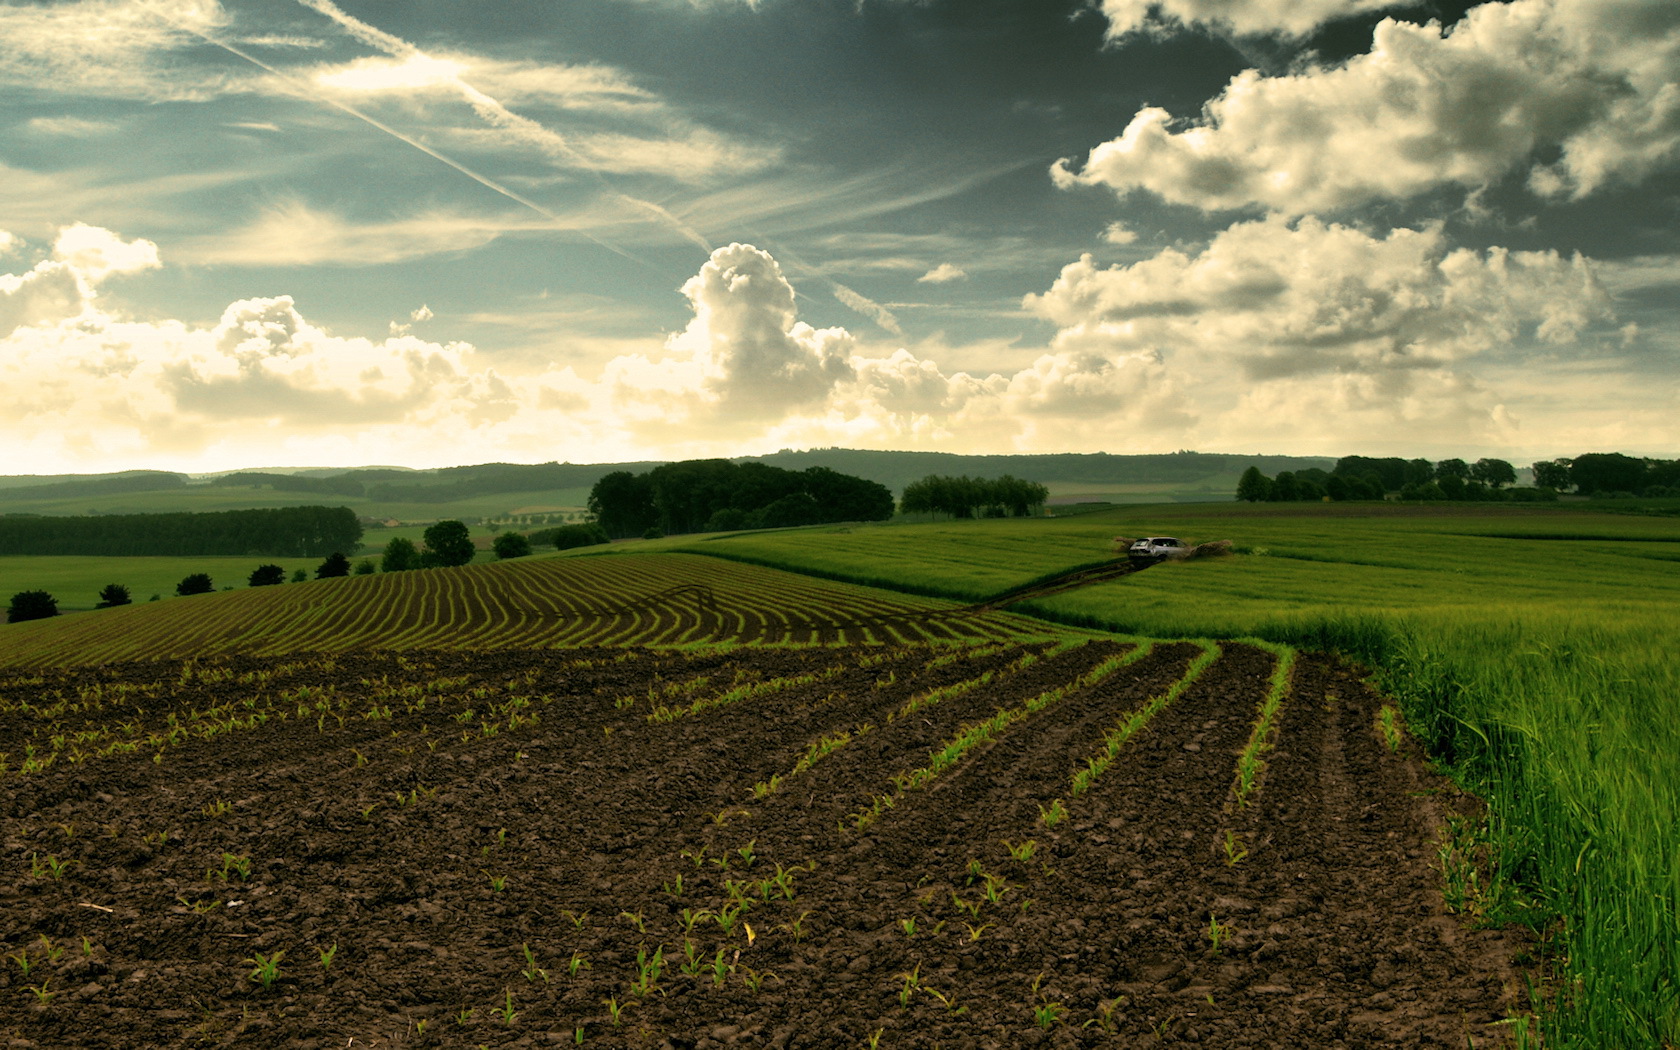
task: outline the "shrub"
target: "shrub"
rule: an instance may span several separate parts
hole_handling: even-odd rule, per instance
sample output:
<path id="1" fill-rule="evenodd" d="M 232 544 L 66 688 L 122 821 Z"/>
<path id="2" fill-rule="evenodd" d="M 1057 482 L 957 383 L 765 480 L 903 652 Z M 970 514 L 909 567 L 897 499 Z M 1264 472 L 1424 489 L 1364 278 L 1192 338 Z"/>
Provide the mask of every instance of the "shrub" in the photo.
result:
<path id="1" fill-rule="evenodd" d="M 339 552 L 334 552 L 327 557 L 316 570 L 315 575 L 316 579 L 334 578 L 348 576 L 351 570 L 350 562 L 346 556 Z"/>
<path id="2" fill-rule="evenodd" d="M 105 586 L 99 593 L 99 600 L 95 608 L 106 608 L 129 604 L 133 601 L 127 586 L 113 583 Z"/>
<path id="3" fill-rule="evenodd" d="M 14 623 L 47 618 L 59 615 L 56 598 L 44 590 L 17 592 L 12 596 L 8 611 L 8 622 Z"/>
<path id="4" fill-rule="evenodd" d="M 645 540 L 653 540 L 663 538 L 665 534 L 661 529 L 656 526 L 651 526 L 643 533 L 642 538 Z"/>
<path id="5" fill-rule="evenodd" d="M 285 570 L 281 566 L 273 564 L 264 564 L 255 569 L 248 578 L 248 586 L 253 587 L 278 585 L 285 582 L 286 576 Z"/>
<path id="6" fill-rule="evenodd" d="M 523 534 L 509 530 L 496 537 L 493 543 L 494 552 L 498 558 L 503 560 L 521 557 L 529 555 L 532 549 L 529 539 Z"/>
<path id="7" fill-rule="evenodd" d="M 371 558 L 363 558 L 356 563 L 353 571 L 355 575 L 360 576 L 373 574 L 377 571 L 378 567 L 377 563 Z"/>
<path id="8" fill-rule="evenodd" d="M 551 544 L 561 550 L 610 542 L 610 538 L 603 527 L 594 523 L 565 525 L 541 531 L 529 537 L 534 544 Z"/>
<path id="9" fill-rule="evenodd" d="M 211 577 L 205 573 L 195 573 L 187 576 L 176 586 L 176 593 L 181 596 L 210 593 L 215 589 Z"/>
<path id="10" fill-rule="evenodd" d="M 382 556 L 380 567 L 382 572 L 393 572 L 413 570 L 421 567 L 421 561 L 418 550 L 412 541 L 404 537 L 396 537 L 387 544 Z"/>

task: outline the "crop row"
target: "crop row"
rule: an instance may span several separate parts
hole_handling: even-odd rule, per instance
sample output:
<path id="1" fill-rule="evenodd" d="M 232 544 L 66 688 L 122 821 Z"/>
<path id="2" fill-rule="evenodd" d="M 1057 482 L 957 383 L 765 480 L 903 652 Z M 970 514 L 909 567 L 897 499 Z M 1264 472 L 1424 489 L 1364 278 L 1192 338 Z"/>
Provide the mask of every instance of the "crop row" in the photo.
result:
<path id="1" fill-rule="evenodd" d="M 690 555 L 534 559 L 448 569 L 327 580 L 279 588 L 261 588 L 15 625 L 0 634 L 0 666 L 83 665 L 142 659 L 175 659 L 235 652 L 252 654 L 429 648 L 476 650 L 621 645 L 681 645 L 725 641 L 761 643 L 909 643 L 1003 639 L 1042 632 L 1029 621 L 1003 614 L 975 615 L 950 603 L 893 595 Z"/>

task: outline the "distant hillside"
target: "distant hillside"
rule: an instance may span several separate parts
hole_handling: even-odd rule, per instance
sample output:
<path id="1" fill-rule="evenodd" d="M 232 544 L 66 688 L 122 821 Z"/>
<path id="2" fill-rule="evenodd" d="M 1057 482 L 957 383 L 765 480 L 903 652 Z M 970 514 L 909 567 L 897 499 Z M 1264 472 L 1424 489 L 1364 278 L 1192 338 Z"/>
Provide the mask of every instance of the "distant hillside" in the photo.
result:
<path id="1" fill-rule="evenodd" d="M 607 464 L 487 464 L 420 470 L 384 467 L 254 469 L 194 478 L 175 473 L 139 471 L 114 474 L 0 477 L 0 513 L 65 515 L 146 513 L 291 506 L 330 502 L 347 506 L 365 518 L 422 521 L 448 517 L 477 518 L 580 509 L 596 479 L 612 471 L 643 473 L 659 465 L 658 460 Z M 734 459 L 736 463 L 757 462 L 796 471 L 819 465 L 884 484 L 897 495 L 906 484 L 931 474 L 989 477 L 1010 474 L 1048 485 L 1053 504 L 1085 500 L 1123 502 L 1224 500 L 1234 496 L 1238 475 L 1251 464 L 1268 474 L 1314 467 L 1330 470 L 1336 461 L 1322 457 L 1264 456 L 1186 452 L 1159 455 L 1055 454 L 979 456 L 928 452 L 886 452 L 831 448 Z"/>

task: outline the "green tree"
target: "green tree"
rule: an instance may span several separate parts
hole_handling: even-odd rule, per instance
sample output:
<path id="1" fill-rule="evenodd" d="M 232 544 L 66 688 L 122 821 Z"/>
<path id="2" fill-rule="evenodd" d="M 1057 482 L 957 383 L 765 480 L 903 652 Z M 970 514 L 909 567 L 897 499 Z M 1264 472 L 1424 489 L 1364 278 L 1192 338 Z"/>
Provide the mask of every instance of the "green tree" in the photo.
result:
<path id="1" fill-rule="evenodd" d="M 493 549 L 498 559 L 504 560 L 526 556 L 530 554 L 532 549 L 529 539 L 523 534 L 509 530 L 496 537 L 493 543 Z"/>
<path id="2" fill-rule="evenodd" d="M 468 527 L 458 520 L 442 520 L 425 529 L 423 539 L 427 553 L 433 556 L 439 566 L 457 566 L 469 563 L 476 553 Z"/>
<path id="3" fill-rule="evenodd" d="M 362 558 L 356 562 L 353 572 L 357 576 L 369 575 L 373 574 L 377 571 L 378 567 L 377 563 L 371 558 Z"/>
<path id="4" fill-rule="evenodd" d="M 301 568 L 297 568 L 291 573 L 289 578 L 290 582 L 295 583 L 307 582 L 309 578 L 308 570 Z"/>
<path id="5" fill-rule="evenodd" d="M 282 566 L 274 564 L 264 564 L 255 569 L 248 578 L 248 586 L 253 587 L 278 585 L 285 582 L 286 574 Z"/>
<path id="6" fill-rule="evenodd" d="M 1590 453 L 1575 457 L 1570 467 L 1570 480 L 1581 494 L 1622 492 L 1638 492 L 1644 485 L 1647 469 L 1645 461 L 1619 453 Z"/>
<path id="7" fill-rule="evenodd" d="M 350 574 L 351 566 L 347 557 L 339 552 L 334 552 L 327 557 L 316 570 L 315 579 L 322 579 L 342 577 Z"/>
<path id="8" fill-rule="evenodd" d="M 625 537 L 637 535 L 653 525 L 657 520 L 652 487 L 647 475 L 635 475 L 628 471 L 614 471 L 599 478 L 592 487 L 587 504 L 589 511 L 604 530 L 612 537 Z"/>
<path id="9" fill-rule="evenodd" d="M 1572 461 L 1567 459 L 1535 461 L 1531 466 L 1536 486 L 1562 491 L 1571 487 L 1570 470 Z"/>
<path id="10" fill-rule="evenodd" d="M 1515 484 L 1517 479 L 1514 467 L 1508 461 L 1492 458 L 1480 458 L 1470 468 L 1472 479 L 1483 483 L 1496 490 L 1503 484 Z"/>
<path id="11" fill-rule="evenodd" d="M 1462 481 L 1467 481 L 1470 477 L 1470 467 L 1463 459 L 1457 458 L 1441 460 L 1435 466 L 1435 480 L 1442 481 L 1448 478 L 1456 478 Z"/>
<path id="12" fill-rule="evenodd" d="M 1251 465 L 1242 474 L 1237 485 L 1236 498 L 1251 503 L 1270 499 L 1273 483 L 1259 469 L 1257 465 Z"/>
<path id="13" fill-rule="evenodd" d="M 13 623 L 49 618 L 59 615 L 56 598 L 44 590 L 17 592 L 11 599 L 7 616 L 8 622 Z"/>
<path id="14" fill-rule="evenodd" d="M 382 572 L 394 572 L 414 570 L 421 567 L 420 555 L 414 543 L 405 537 L 394 537 L 386 546 L 382 555 L 380 566 Z"/>
<path id="15" fill-rule="evenodd" d="M 129 589 L 123 585 L 113 583 L 105 586 L 99 593 L 99 600 L 95 608 L 106 608 L 129 604 L 132 600 Z"/>
<path id="16" fill-rule="evenodd" d="M 211 593 L 214 589 L 213 581 L 207 573 L 195 573 L 187 576 L 177 584 L 176 593 L 180 596 L 186 596 L 207 593 Z"/>

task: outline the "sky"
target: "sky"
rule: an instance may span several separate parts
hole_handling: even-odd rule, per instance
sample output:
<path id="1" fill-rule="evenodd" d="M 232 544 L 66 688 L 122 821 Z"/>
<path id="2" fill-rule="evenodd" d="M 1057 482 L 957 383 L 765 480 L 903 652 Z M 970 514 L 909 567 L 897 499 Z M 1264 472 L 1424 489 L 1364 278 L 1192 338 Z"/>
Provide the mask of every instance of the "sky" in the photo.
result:
<path id="1" fill-rule="evenodd" d="M 1671 0 L 1523 0 L 1392 5 L 1376 0 L 412 0 L 0 0 L 0 474 L 669 459 L 835 446 L 976 453 L 1177 451 L 1537 458 L 1597 451 L 1680 456 L 1680 5 Z"/>

